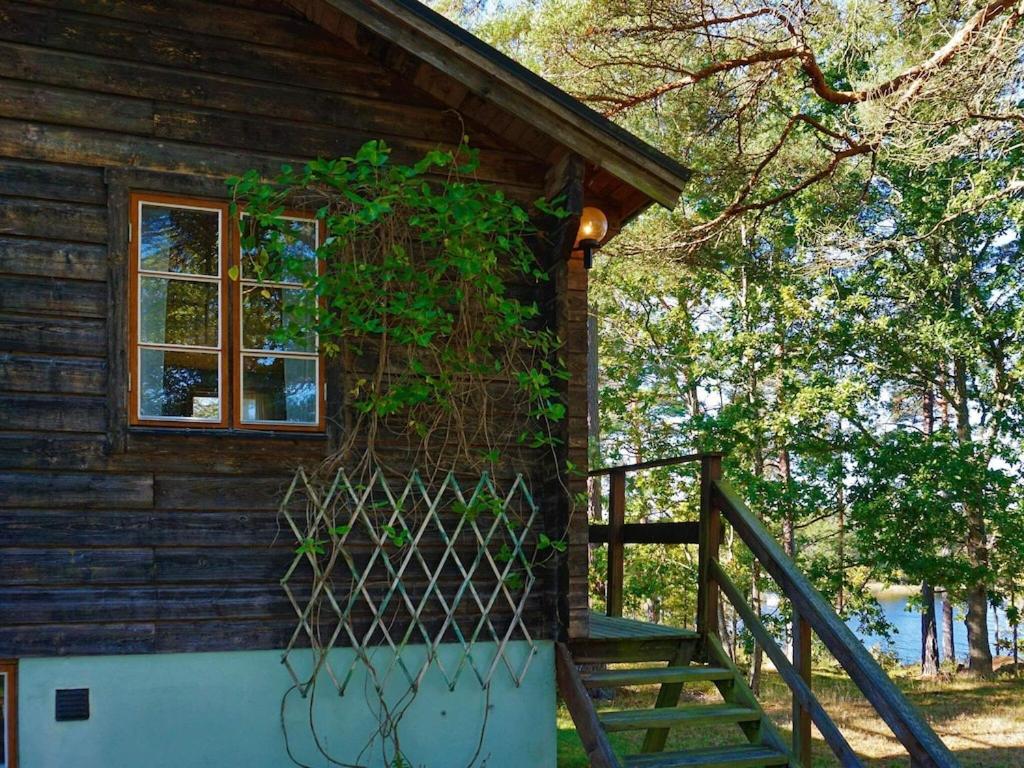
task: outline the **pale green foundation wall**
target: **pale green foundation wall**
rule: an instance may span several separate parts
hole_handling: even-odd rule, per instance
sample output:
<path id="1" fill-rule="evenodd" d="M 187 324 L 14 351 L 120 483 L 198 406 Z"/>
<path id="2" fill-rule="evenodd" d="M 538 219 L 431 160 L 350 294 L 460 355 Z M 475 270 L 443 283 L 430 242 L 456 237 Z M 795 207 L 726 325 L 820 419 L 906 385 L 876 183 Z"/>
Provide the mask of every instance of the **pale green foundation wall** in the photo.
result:
<path id="1" fill-rule="evenodd" d="M 23 659 L 19 666 L 19 751 L 21 768 L 286 768 L 294 764 L 286 754 L 281 725 L 281 698 L 291 683 L 276 651 Z M 487 723 L 477 768 L 543 768 L 556 765 L 555 681 L 553 645 L 541 643 L 519 688 L 501 664 L 495 673 L 488 698 L 470 669 L 464 669 L 455 690 L 451 692 L 436 668 L 428 669 L 419 692 L 400 723 L 401 746 L 416 768 L 467 768 L 477 747 L 486 711 Z M 353 763 L 377 725 L 377 699 L 360 668 L 343 697 L 339 697 L 327 679 L 322 679 L 315 696 L 314 716 L 321 742 L 334 758 Z M 309 701 L 292 692 L 288 697 L 285 718 L 294 753 L 307 766 L 329 766 L 310 740 Z M 57 722 L 53 713 L 56 688 L 90 688 L 91 717 L 88 721 Z M 441 661 L 454 670 L 461 649 L 454 646 L 441 646 Z M 383 766 L 379 741 L 358 762 L 367 766 Z M 393 675 L 388 696 L 392 702 L 409 688 L 400 674 Z M 508 652 L 520 666 L 531 651 L 526 643 L 512 643 Z M 346 669 L 353 652 L 340 648 L 330 657 L 336 670 Z M 494 645 L 481 644 L 473 652 L 479 663 L 493 657 Z M 384 667 L 389 652 L 376 651 L 374 665 Z M 406 650 L 412 663 L 422 658 L 422 648 Z"/>

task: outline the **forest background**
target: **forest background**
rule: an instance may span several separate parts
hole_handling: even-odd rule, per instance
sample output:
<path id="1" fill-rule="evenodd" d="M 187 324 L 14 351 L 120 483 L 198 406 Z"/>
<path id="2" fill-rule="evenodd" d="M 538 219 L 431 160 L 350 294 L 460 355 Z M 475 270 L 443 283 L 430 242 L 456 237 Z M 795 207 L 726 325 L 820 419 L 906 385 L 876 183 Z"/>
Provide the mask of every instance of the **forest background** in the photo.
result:
<path id="1" fill-rule="evenodd" d="M 1022 139 L 1024 135 L 1024 9 L 1015 2 L 879 0 L 435 0 L 435 7 L 693 169 L 692 180 L 675 212 L 649 211 L 599 254 L 591 278 L 593 333 L 598 342 L 599 411 L 590 466 L 597 467 L 706 450 L 726 452 L 725 472 L 841 613 L 880 633 L 888 629 L 874 594 L 878 583 L 918 585 L 913 603 L 921 609 L 921 665 L 925 675 L 952 661 L 953 621 L 966 621 L 969 672 L 991 674 L 994 653 L 1016 657 L 1024 580 L 1024 391 L 1024 299 Z M 626 611 L 652 621 L 691 623 L 697 562 L 686 547 L 635 547 L 628 552 Z M 695 477 L 666 468 L 630 479 L 627 522 L 694 519 Z M 765 599 L 773 590 L 742 548 L 729 541 L 726 559 L 756 607 L 785 634 L 785 608 Z M 723 634 L 759 683 L 761 655 L 724 612 Z M 994 648 L 987 622 L 993 605 L 1009 620 Z M 593 593 L 597 605 L 603 595 L 601 550 L 594 550 Z"/>

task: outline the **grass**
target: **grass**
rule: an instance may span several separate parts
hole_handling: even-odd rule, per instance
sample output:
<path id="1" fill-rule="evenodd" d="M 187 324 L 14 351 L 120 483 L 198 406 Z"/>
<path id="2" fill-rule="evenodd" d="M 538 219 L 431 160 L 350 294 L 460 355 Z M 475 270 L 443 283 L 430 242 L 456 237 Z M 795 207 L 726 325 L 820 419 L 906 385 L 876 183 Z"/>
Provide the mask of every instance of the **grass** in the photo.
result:
<path id="1" fill-rule="evenodd" d="M 893 678 L 953 752 L 964 768 L 1024 768 L 1024 679 L 1001 675 L 989 681 L 962 676 L 929 680 L 908 672 L 897 672 Z M 815 670 L 813 686 L 821 702 L 867 767 L 909 766 L 905 751 L 850 680 L 843 675 Z M 672 731 L 667 749 L 679 749 L 745 743 L 740 730 L 735 726 Z M 760 700 L 787 740 L 789 736 L 790 700 L 788 690 L 774 672 L 766 672 Z M 560 705 L 558 715 L 558 768 L 585 768 L 588 764 L 568 712 Z M 598 702 L 598 709 L 622 709 L 652 705 L 655 689 L 623 689 L 613 702 Z M 637 753 L 644 732 L 611 734 L 612 745 L 619 755 Z M 815 768 L 840 765 L 815 729 L 813 754 Z M 686 693 L 695 701 L 720 702 L 718 692 L 709 685 L 705 688 L 691 685 Z"/>

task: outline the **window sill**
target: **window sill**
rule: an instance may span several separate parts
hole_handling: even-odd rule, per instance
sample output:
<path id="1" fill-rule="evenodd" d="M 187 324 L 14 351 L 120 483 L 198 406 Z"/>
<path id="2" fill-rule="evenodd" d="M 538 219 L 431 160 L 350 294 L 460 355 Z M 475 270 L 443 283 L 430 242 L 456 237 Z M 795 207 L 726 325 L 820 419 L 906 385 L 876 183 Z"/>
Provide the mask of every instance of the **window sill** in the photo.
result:
<path id="1" fill-rule="evenodd" d="M 227 428 L 208 428 L 132 426 L 128 428 L 128 436 L 185 436 L 214 437 L 220 439 L 273 439 L 289 441 L 307 441 L 314 442 L 327 440 L 327 432 L 313 432 L 294 430 L 247 429 Z"/>

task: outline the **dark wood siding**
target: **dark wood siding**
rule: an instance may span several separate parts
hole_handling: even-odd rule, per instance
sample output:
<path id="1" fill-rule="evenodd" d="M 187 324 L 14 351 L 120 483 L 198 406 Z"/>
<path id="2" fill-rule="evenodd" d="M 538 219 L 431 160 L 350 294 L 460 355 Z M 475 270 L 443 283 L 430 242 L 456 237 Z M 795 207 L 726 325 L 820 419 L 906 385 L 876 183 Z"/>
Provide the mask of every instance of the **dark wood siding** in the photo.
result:
<path id="1" fill-rule="evenodd" d="M 280 530 L 275 508 L 296 464 L 317 462 L 327 445 L 323 436 L 204 434 L 125 428 L 123 351 L 125 216 L 114 185 L 170 192 L 223 189 L 223 177 L 253 168 L 274 172 L 282 162 L 351 152 L 370 138 L 385 138 L 402 161 L 468 133 L 482 152 L 481 176 L 527 202 L 543 192 L 546 163 L 461 117 L 395 73 L 310 24 L 263 0 L 137 2 L 133 0 L 0 0 L 0 656 L 13 656 L 283 647 L 294 627 L 294 615 L 277 582 L 291 560 L 292 546 Z M 552 636 L 558 580 L 546 571 L 527 612 L 533 636 Z M 578 295 L 566 307 L 575 328 L 586 309 Z M 573 440 L 574 456 L 586 447 L 584 441 Z"/>

